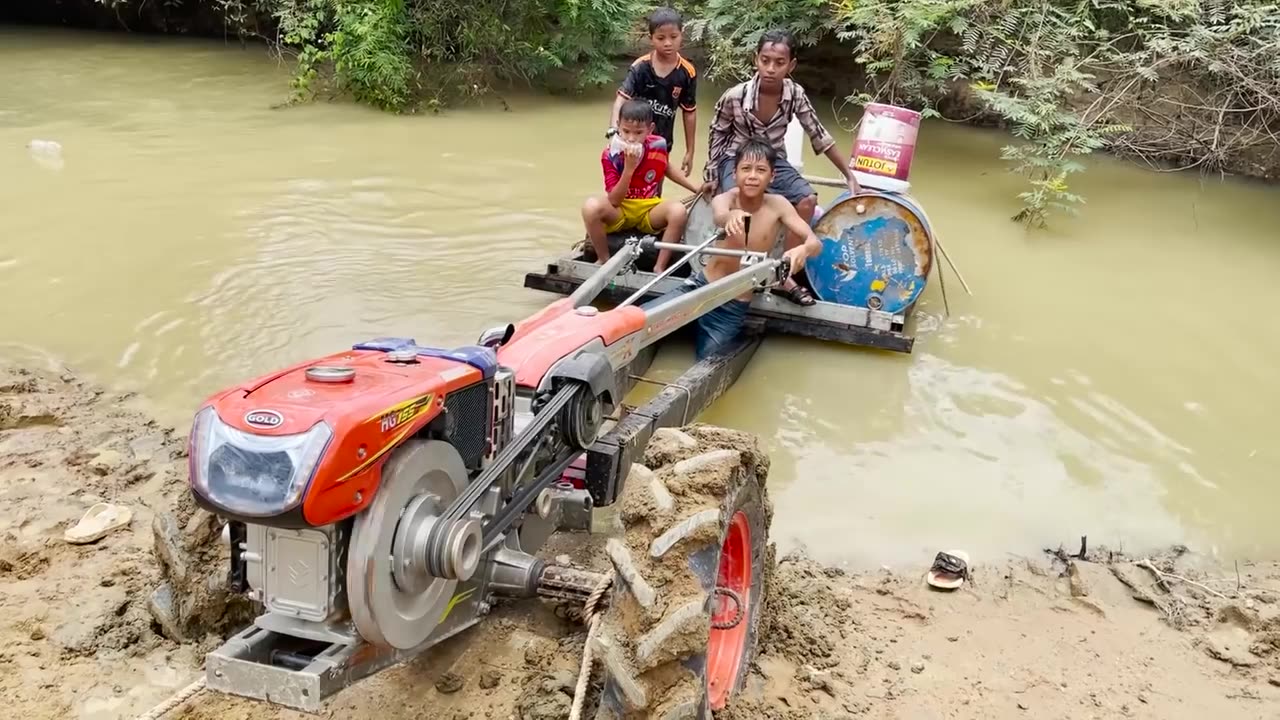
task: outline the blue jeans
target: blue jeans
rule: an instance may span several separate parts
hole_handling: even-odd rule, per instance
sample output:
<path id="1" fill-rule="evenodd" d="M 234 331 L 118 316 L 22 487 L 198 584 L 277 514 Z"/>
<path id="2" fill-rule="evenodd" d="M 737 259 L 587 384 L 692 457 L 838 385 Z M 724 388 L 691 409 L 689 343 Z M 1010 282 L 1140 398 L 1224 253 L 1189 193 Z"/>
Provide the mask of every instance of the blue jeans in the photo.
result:
<path id="1" fill-rule="evenodd" d="M 816 194 L 813 188 L 797 170 L 784 159 L 779 158 L 776 163 L 772 180 L 766 192 L 784 196 L 791 204 L 795 205 Z M 719 166 L 719 193 L 725 192 L 736 185 L 734 159 L 729 157 L 722 160 Z"/>
<path id="2" fill-rule="evenodd" d="M 703 315 L 695 323 L 695 358 L 700 361 L 724 349 L 740 335 L 750 305 L 749 301 L 734 299 Z M 707 279 L 703 273 L 699 272 L 688 278 L 677 288 L 641 306 L 644 310 L 649 310 L 706 285 Z"/>

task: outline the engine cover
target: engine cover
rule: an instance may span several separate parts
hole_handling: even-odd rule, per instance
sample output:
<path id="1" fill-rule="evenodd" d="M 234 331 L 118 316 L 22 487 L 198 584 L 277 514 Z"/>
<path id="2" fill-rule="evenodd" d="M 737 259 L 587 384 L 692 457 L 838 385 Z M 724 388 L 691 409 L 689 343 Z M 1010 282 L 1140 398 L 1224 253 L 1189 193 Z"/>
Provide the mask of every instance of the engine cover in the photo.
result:
<path id="1" fill-rule="evenodd" d="M 215 395 L 208 402 L 223 425 L 245 434 L 266 437 L 299 435 L 324 422 L 332 436 L 315 464 L 300 502 L 271 517 L 243 517 L 202 494 L 194 475 L 209 468 L 195 468 L 197 454 L 193 451 L 193 488 L 200 503 L 216 513 L 257 524 L 292 528 L 325 526 L 357 514 L 367 506 L 378 488 L 381 467 L 391 451 L 449 409 L 442 433 L 451 428 L 465 436 L 460 444 L 468 467 L 476 467 L 487 450 L 483 444 L 489 436 L 492 379 L 497 363 L 490 350 L 480 353 L 419 348 L 411 340 L 385 339 L 355 346 L 352 350 L 301 363 Z M 222 477 L 231 471 L 219 467 Z M 207 482 L 218 481 L 212 473 Z"/>

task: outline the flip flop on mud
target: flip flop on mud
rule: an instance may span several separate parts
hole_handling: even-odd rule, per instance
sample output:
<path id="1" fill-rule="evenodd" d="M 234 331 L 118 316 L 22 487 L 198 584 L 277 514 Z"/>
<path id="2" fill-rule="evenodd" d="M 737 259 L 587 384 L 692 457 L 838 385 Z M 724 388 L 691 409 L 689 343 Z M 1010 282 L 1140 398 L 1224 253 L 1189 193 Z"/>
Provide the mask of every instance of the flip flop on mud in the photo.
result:
<path id="1" fill-rule="evenodd" d="M 775 288 L 772 292 L 798 305 L 805 306 L 812 306 L 817 302 L 808 289 L 793 280 L 790 288 Z"/>
<path id="2" fill-rule="evenodd" d="M 98 503 L 88 509 L 77 524 L 64 532 L 64 541 L 73 544 L 87 544 L 99 540 L 115 530 L 128 526 L 132 517 L 132 511 L 125 507 L 106 503 Z"/>
<path id="3" fill-rule="evenodd" d="M 939 552 L 935 557 L 934 562 L 927 575 L 927 583 L 936 588 L 944 590 L 953 590 L 959 588 L 966 580 L 970 578 L 969 557 L 964 551 L 958 550 Z"/>

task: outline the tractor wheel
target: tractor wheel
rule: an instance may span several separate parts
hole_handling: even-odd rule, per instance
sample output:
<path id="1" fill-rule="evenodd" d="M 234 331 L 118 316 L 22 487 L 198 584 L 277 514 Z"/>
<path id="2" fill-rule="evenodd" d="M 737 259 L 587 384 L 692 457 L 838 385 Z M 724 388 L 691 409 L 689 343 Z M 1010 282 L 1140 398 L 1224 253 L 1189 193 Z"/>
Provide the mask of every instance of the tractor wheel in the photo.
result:
<path id="1" fill-rule="evenodd" d="M 773 549 L 767 540 L 772 513 L 765 488 L 769 462 L 751 434 L 696 425 L 684 431 L 663 430 L 656 434 L 645 457 L 649 466 L 634 465 L 619 503 L 624 536 L 609 540 L 605 549 L 615 570 L 614 592 L 594 638 L 593 651 L 604 667 L 605 681 L 596 720 L 651 718 L 655 720 L 705 720 L 724 707 L 743 686 L 755 654 Z"/>

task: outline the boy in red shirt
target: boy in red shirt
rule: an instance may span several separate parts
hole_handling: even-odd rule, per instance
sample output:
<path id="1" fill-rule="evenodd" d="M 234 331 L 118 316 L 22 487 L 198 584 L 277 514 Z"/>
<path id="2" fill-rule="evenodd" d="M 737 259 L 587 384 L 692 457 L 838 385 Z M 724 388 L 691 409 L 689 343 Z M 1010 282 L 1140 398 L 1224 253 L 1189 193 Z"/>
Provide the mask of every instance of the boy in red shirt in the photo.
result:
<path id="1" fill-rule="evenodd" d="M 681 241 L 687 214 L 685 207 L 680 202 L 662 199 L 659 195 L 662 178 L 669 178 L 695 194 L 699 190 L 679 168 L 669 163 L 668 145 L 664 138 L 655 134 L 652 110 L 645 100 L 628 100 L 620 110 L 618 132 L 601 155 L 606 194 L 588 199 L 582 209 L 582 217 L 599 263 L 603 264 L 610 256 L 606 235 L 632 229 L 648 235 L 662 234 L 662 241 L 675 244 Z M 670 262 L 671 251 L 663 250 L 658 255 L 655 272 L 662 272 Z"/>

